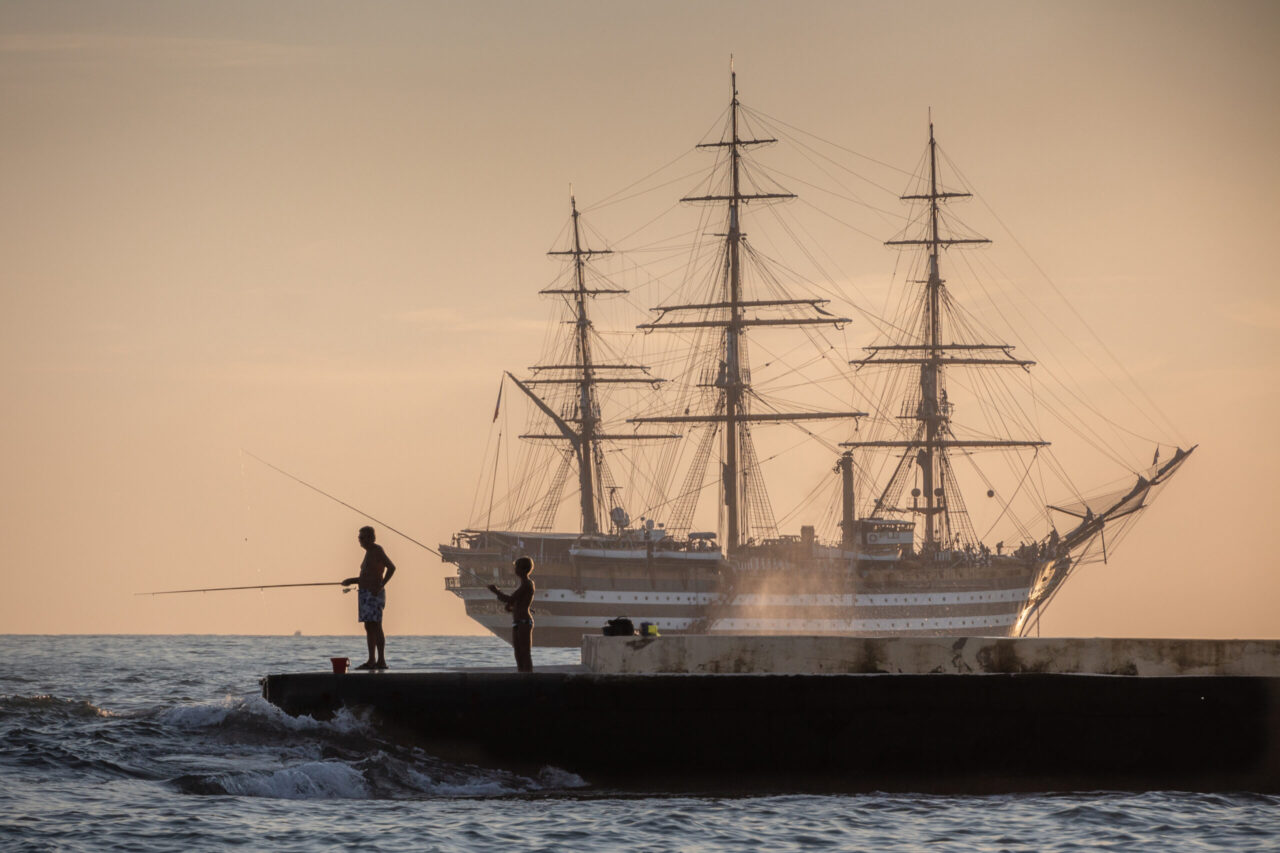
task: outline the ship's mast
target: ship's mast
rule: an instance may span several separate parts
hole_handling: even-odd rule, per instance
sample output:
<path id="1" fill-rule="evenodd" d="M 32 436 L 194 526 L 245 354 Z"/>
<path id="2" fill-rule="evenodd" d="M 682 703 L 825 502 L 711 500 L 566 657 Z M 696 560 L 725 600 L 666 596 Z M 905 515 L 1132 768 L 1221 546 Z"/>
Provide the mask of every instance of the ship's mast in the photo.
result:
<path id="1" fill-rule="evenodd" d="M 909 511 L 925 516 L 924 542 L 926 547 L 939 548 L 947 537 L 948 496 L 956 486 L 943 480 L 949 448 L 1037 447 L 1049 444 L 1042 441 L 1020 441 L 956 440 L 951 431 L 951 405 L 946 399 L 944 368 L 949 365 L 1030 367 L 1034 362 L 1014 359 L 1010 345 L 944 343 L 942 304 L 945 282 L 940 273 L 940 251 L 952 245 L 990 243 L 988 239 L 945 236 L 940 228 L 940 207 L 949 199 L 971 197 L 970 193 L 948 192 L 939 188 L 936 138 L 932 121 L 929 125 L 929 173 L 926 193 L 902 195 L 904 201 L 924 201 L 928 204 L 926 233 L 923 238 L 886 241 L 890 246 L 923 246 L 927 250 L 928 268 L 923 302 L 925 343 L 866 347 L 872 356 L 852 363 L 859 365 L 916 365 L 919 369 L 920 401 L 911 416 L 920 426 L 912 440 L 848 442 L 843 447 L 898 447 L 906 449 L 898 470 L 914 462 L 920 467 L 924 506 L 913 505 Z M 877 503 L 876 510 L 887 509 L 887 490 L 899 478 L 895 476 Z M 986 357 L 982 353 L 1003 353 L 1003 358 Z M 882 355 L 887 352 L 898 354 L 890 358 Z"/>
<path id="2" fill-rule="evenodd" d="M 583 248 L 580 219 L 575 197 L 571 195 L 572 247 L 566 250 L 547 252 L 551 256 L 572 257 L 573 271 L 572 287 L 543 289 L 540 294 L 566 296 L 572 306 L 573 346 L 573 363 L 536 365 L 531 368 L 536 378 L 521 381 L 508 374 L 512 380 L 559 427 L 559 434 L 520 436 L 527 439 L 567 439 L 577 462 L 582 532 L 588 534 L 600 533 L 598 488 L 603 466 L 601 442 L 679 438 L 674 434 L 606 434 L 601 431 L 602 420 L 596 393 L 597 385 L 627 383 L 656 385 L 664 380 L 648 376 L 648 368 L 641 365 L 595 363 L 592 351 L 592 327 L 587 308 L 588 300 L 599 294 L 627 294 L 625 289 L 587 286 L 586 264 L 590 257 L 611 254 L 611 250 Z M 556 413 L 530 386 L 575 384 L 577 392 L 573 411 Z"/>
<path id="3" fill-rule="evenodd" d="M 740 145 L 745 144 L 738 138 L 738 112 L 739 106 L 735 72 L 731 72 L 731 133 L 729 142 L 731 190 L 727 203 L 729 220 L 727 243 L 729 320 L 724 332 L 726 369 L 724 378 L 725 412 L 725 467 L 724 480 L 726 493 L 727 539 L 730 548 L 736 547 L 740 539 L 739 500 L 740 465 L 738 442 L 739 417 L 744 387 L 740 351 L 740 342 L 743 328 L 740 262 L 740 246 L 742 235 L 740 229 L 739 206 L 743 199 L 740 190 Z"/>
<path id="4" fill-rule="evenodd" d="M 727 207 L 728 226 L 725 235 L 725 273 L 722 302 L 658 307 L 662 315 L 652 323 L 640 325 L 640 329 L 717 328 L 722 330 L 721 366 L 714 384 L 722 393 L 723 411 L 715 414 L 636 418 L 631 422 L 695 423 L 724 423 L 723 481 L 726 512 L 726 553 L 731 553 L 741 545 L 746 489 L 744 466 L 744 443 L 750 440 L 746 429 L 751 422 L 773 422 L 863 416 L 863 412 L 810 412 L 753 414 L 748 410 L 747 400 L 751 389 L 742 343 L 746 329 L 751 326 L 838 325 L 849 322 L 848 318 L 818 317 L 764 318 L 748 316 L 747 309 L 801 305 L 816 307 L 826 301 L 816 299 L 776 300 L 746 300 L 742 289 L 741 250 L 745 237 L 741 227 L 741 212 L 747 202 L 796 198 L 792 193 L 743 193 L 741 178 L 743 149 L 776 142 L 775 138 L 744 139 L 739 136 L 740 107 L 735 72 L 731 71 L 731 97 L 728 138 L 716 142 L 699 144 L 698 148 L 724 148 L 728 150 L 729 194 L 684 197 L 683 202 L 724 202 Z M 718 312 L 720 316 L 688 321 L 665 321 L 665 314 L 681 311 Z"/>
<path id="5" fill-rule="evenodd" d="M 575 199 L 571 194 L 571 205 L 573 229 L 573 255 L 576 291 L 574 295 L 577 357 L 580 365 L 579 391 L 580 442 L 578 447 L 580 498 L 582 517 L 582 529 L 584 534 L 599 532 L 595 510 L 593 466 L 596 449 L 596 438 L 598 415 L 594 397 L 594 372 L 592 363 L 589 332 L 590 326 L 586 306 L 587 298 L 584 268 L 586 253 L 582 250 L 579 217 Z"/>
<path id="6" fill-rule="evenodd" d="M 930 122 L 929 155 L 930 166 L 928 272 L 926 287 L 926 313 L 929 341 L 928 360 L 920 366 L 921 405 L 920 418 L 925 426 L 924 456 L 922 462 L 922 485 L 926 503 L 925 514 L 925 542 L 935 542 L 935 518 L 945 490 L 939 485 L 935 488 L 935 476 L 941 473 L 936 465 L 935 455 L 942 452 L 937 443 L 942 434 L 947 414 L 940 396 L 941 369 L 939 364 L 941 340 L 941 301 L 942 281 L 939 271 L 939 247 L 940 241 L 938 217 L 939 198 L 937 181 L 936 144 L 932 122 Z"/>

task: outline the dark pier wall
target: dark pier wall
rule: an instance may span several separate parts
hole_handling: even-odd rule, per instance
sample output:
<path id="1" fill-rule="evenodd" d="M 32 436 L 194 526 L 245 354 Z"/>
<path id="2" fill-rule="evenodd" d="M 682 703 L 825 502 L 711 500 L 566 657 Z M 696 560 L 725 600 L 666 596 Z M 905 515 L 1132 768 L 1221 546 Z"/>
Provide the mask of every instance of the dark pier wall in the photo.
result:
<path id="1" fill-rule="evenodd" d="M 263 695 L 287 712 L 324 718 L 341 706 L 373 708 L 380 721 L 446 758 L 527 771 L 550 765 L 579 774 L 595 785 L 653 791 L 917 791 L 970 793 L 1099 789 L 1280 792 L 1280 678 L 1237 676 L 1125 677 L 1071 674 L 911 675 L 630 675 L 585 673 L 447 673 L 300 674 L 267 676 Z"/>

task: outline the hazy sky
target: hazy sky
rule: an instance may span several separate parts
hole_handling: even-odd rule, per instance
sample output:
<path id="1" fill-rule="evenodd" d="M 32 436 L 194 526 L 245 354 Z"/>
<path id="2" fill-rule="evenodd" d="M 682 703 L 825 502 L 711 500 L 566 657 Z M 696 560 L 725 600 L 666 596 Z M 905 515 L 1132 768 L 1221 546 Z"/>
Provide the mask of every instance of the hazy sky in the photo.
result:
<path id="1" fill-rule="evenodd" d="M 67 3 L 44 0 L 0 4 L 0 384 L 6 415 L 0 430 L 3 632 L 357 633 L 354 600 L 331 589 L 138 599 L 135 590 L 340 579 L 355 572 L 359 517 L 243 457 L 246 447 L 434 546 L 468 521 L 500 371 L 533 363 L 549 307 L 535 296 L 553 273 L 545 258 L 564 222 L 570 181 L 584 204 L 617 191 L 699 143 L 726 105 L 728 55 L 735 54 L 744 103 L 903 169 L 918 161 L 930 107 L 948 150 L 993 208 L 1188 441 L 1202 447 L 1109 564 L 1086 567 L 1063 591 L 1042 623 L 1047 635 L 1280 637 L 1280 566 L 1274 525 L 1280 452 L 1269 434 L 1277 418 L 1280 312 L 1274 268 L 1280 126 L 1280 6 L 1272 2 L 885 2 Z M 475 631 L 441 581 L 451 566 L 387 533 L 381 538 L 401 570 L 389 590 L 388 634 Z M 891 273 L 894 256 L 868 243 L 846 271 L 866 281 Z"/>

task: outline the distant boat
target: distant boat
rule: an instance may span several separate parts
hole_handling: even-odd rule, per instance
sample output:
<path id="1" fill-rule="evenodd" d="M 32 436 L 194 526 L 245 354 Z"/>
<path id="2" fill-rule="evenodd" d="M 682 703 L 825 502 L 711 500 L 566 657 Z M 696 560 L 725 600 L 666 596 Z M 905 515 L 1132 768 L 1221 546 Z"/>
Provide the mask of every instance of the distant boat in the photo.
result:
<path id="1" fill-rule="evenodd" d="M 919 272 L 899 301 L 902 309 L 858 359 L 839 365 L 850 387 L 863 387 L 870 410 L 793 408 L 766 396 L 753 382 L 747 340 L 766 330 L 802 331 L 818 345 L 808 365 L 832 366 L 815 330 L 841 328 L 852 321 L 827 311 L 828 299 L 795 295 L 784 287 L 788 271 L 772 266 L 743 230 L 746 210 L 796 196 L 764 180 L 746 152 L 775 138 L 744 138 L 735 75 L 725 131 L 720 140 L 698 146 L 719 153 L 716 173 L 685 202 L 716 206 L 724 212 L 706 230 L 714 248 L 702 266 L 691 262 L 686 299 L 659 307 L 637 330 L 681 335 L 685 355 L 666 361 L 683 372 L 668 383 L 637 362 L 616 358 L 589 314 L 592 300 L 628 292 L 592 278 L 592 261 L 609 250 L 587 247 L 576 201 L 571 197 L 568 247 L 552 253 L 567 260 L 565 280 L 540 292 L 562 299 L 567 309 L 547 359 L 522 379 L 506 373 L 537 419 L 520 438 L 542 461 L 526 456 L 507 470 L 512 484 L 500 507 L 508 521 L 491 526 L 496 485 L 483 523 L 460 531 L 439 551 L 458 571 L 445 582 L 474 620 L 506 640 L 511 622 L 485 585 L 515 585 L 511 560 L 526 553 L 537 561 L 536 644 L 572 647 L 617 615 L 655 624 L 663 634 L 722 633 L 884 636 L 913 635 L 1025 635 L 1077 566 L 1105 559 L 1108 550 L 1194 451 L 1175 447 L 1165 460 L 1134 468 L 1131 480 L 1102 494 L 1078 492 L 1010 393 L 1002 375 L 1026 375 L 1035 363 L 1015 355 L 1013 346 L 986 337 L 949 291 L 941 271 L 945 250 L 990 242 L 983 237 L 947 231 L 947 202 L 970 195 L 942 187 L 933 125 L 915 187 L 901 197 L 916 207 L 906 231 L 886 244 L 913 254 Z M 845 423 L 849 441 L 817 440 L 831 450 L 822 466 L 834 474 L 828 511 L 789 535 L 778 532 L 752 430 L 783 423 L 804 431 L 823 422 Z M 968 507 L 979 496 L 1002 503 L 999 521 L 1013 522 L 1013 502 L 1043 489 L 1038 515 L 1009 524 L 1015 536 L 978 535 Z M 649 396 L 619 417 L 601 404 L 604 397 L 621 388 L 643 388 Z M 699 498 L 709 490 L 720 492 L 716 530 L 696 530 L 693 522 Z M 579 526 L 555 532 L 555 518 L 569 482 L 576 482 Z M 999 494 L 977 459 L 996 455 L 1012 488 Z M 628 460 L 644 449 L 660 463 L 642 471 Z M 797 372 L 793 386 L 821 390 L 821 381 Z M 638 523 L 627 508 L 656 493 Z M 1063 474 L 1060 499 L 1044 483 L 1051 474 Z M 720 460 L 720 474 L 706 475 L 713 454 Z M 497 482 L 497 467 L 484 480 Z"/>

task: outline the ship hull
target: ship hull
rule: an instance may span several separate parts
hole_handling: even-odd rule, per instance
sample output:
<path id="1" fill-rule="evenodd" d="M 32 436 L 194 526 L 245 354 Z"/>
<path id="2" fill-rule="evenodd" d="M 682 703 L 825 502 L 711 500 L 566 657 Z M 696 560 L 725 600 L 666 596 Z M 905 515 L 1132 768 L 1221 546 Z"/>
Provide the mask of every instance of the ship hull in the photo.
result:
<path id="1" fill-rule="evenodd" d="M 458 566 L 457 577 L 447 578 L 446 588 L 463 600 L 468 616 L 495 635 L 510 643 L 512 619 L 486 585 L 509 589 L 517 583 L 510 566 L 512 555 L 521 548 L 535 559 L 534 645 L 577 648 L 584 634 L 599 634 L 609 620 L 620 617 L 655 626 L 660 633 L 867 636 L 1009 636 L 1017 634 L 1030 610 L 1037 579 L 1045 568 L 1040 561 L 1008 557 L 973 560 L 946 554 L 945 558 L 877 560 L 835 549 L 809 547 L 803 554 L 796 547 L 747 549 L 730 560 L 715 552 L 665 551 L 646 547 L 581 548 L 568 536 L 541 537 L 534 534 L 489 534 L 483 547 L 442 546 L 442 558 Z"/>

